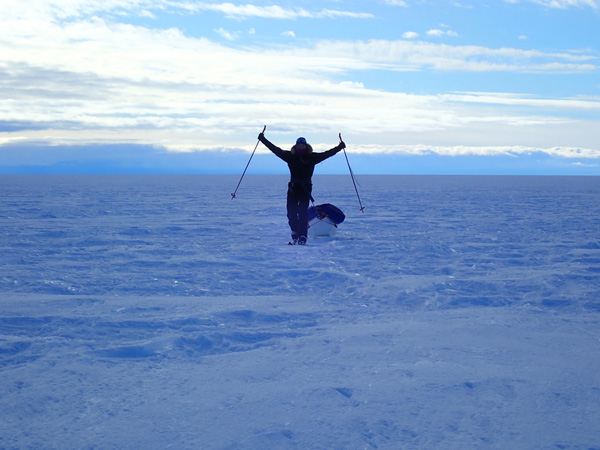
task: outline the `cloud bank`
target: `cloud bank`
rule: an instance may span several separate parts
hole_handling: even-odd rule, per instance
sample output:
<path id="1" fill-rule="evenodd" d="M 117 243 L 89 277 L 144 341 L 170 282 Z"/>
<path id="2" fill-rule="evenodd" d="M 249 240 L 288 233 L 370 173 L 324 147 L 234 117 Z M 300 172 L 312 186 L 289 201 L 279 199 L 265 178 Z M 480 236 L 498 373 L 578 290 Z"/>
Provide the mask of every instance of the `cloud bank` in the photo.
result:
<path id="1" fill-rule="evenodd" d="M 412 155 L 424 152 L 449 155 L 539 152 L 566 158 L 598 158 L 597 119 L 600 108 L 600 97 L 586 96 L 552 98 L 508 92 L 461 92 L 415 93 L 380 88 L 364 81 L 370 76 L 399 73 L 476 74 L 595 74 L 598 70 L 598 54 L 595 50 L 555 51 L 419 41 L 417 33 L 404 34 L 405 39 L 338 40 L 322 39 L 290 44 L 230 44 L 187 34 L 179 28 L 157 28 L 126 19 L 130 17 L 151 19 L 160 13 L 197 15 L 208 10 L 237 20 L 258 17 L 275 20 L 350 18 L 367 21 L 374 18 L 373 13 L 327 9 L 310 9 L 168 0 L 118 0 L 22 1 L 7 0 L 0 5 L 0 21 L 3 31 L 0 41 L 0 146 L 17 142 L 61 146 L 124 144 L 160 147 L 176 153 L 226 148 L 250 151 L 254 147 L 255 137 L 265 123 L 275 139 L 288 140 L 299 130 L 310 130 L 317 148 L 329 148 L 340 130 L 355 143 L 354 150 L 359 153 L 394 153 Z M 583 7 L 598 8 L 597 1 L 536 2 L 552 8 Z M 241 35 L 216 26 L 209 31 L 233 43 Z M 458 33 L 431 29 L 431 37 Z M 409 2 L 393 2 L 387 4 L 409 8 Z M 297 35 L 291 30 L 280 32 L 289 38 Z"/>

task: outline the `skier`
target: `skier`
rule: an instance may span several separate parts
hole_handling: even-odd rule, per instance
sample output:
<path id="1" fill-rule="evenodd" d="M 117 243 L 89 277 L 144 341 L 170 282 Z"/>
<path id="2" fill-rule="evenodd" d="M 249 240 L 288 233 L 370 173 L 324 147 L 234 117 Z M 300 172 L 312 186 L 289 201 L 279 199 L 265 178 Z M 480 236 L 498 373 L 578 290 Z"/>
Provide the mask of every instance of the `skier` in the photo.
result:
<path id="1" fill-rule="evenodd" d="M 290 175 L 287 194 L 287 213 L 292 239 L 290 243 L 303 245 L 307 242 L 308 212 L 309 201 L 314 201 L 311 194 L 312 190 L 312 177 L 315 165 L 334 155 L 346 147 L 344 142 L 340 140 L 340 145 L 321 153 L 314 152 L 311 146 L 304 137 L 299 137 L 290 151 L 285 151 L 271 143 L 264 135 L 264 133 L 260 133 L 257 139 L 277 156 L 288 164 Z"/>

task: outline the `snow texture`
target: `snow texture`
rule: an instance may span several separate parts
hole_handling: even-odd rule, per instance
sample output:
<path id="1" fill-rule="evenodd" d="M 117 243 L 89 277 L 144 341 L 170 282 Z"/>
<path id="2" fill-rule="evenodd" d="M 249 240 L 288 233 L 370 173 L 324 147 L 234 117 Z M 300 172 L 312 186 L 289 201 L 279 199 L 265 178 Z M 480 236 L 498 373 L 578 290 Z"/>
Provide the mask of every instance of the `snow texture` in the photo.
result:
<path id="1" fill-rule="evenodd" d="M 0 449 L 539 449 L 600 449 L 600 177 L 359 177 L 361 198 L 366 210 L 362 215 L 349 176 L 315 176 L 313 193 L 318 202 L 332 202 L 347 214 L 335 237 L 308 240 L 308 246 L 290 246 L 285 211 L 286 176 L 246 176 L 234 201 L 230 197 L 238 176 L 2 176 L 0 184 Z"/>

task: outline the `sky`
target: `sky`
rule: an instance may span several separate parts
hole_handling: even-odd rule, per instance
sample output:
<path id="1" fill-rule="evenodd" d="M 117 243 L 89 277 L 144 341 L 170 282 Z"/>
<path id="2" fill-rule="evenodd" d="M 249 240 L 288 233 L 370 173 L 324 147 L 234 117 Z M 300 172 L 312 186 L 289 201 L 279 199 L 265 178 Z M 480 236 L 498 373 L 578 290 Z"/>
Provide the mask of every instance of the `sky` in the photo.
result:
<path id="1" fill-rule="evenodd" d="M 267 138 L 286 150 L 302 135 L 320 152 L 338 144 L 340 132 L 347 145 L 348 161 L 338 156 L 323 163 L 319 173 L 348 173 L 348 162 L 355 173 L 430 174 L 527 174 L 600 175 L 600 0 L 372 0 L 352 1 L 246 0 L 242 1 L 137 0 L 0 0 L 0 173 L 241 173 L 256 147 L 248 173 L 286 173 L 287 167 L 255 139 L 265 125 Z"/>

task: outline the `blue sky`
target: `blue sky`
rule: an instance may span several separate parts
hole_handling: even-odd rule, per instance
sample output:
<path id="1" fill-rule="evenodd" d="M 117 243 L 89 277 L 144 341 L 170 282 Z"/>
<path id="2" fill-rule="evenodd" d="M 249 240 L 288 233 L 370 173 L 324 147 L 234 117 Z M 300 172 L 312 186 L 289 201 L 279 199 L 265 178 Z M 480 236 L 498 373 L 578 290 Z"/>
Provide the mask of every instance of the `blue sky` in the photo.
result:
<path id="1" fill-rule="evenodd" d="M 271 141 L 287 149 L 298 136 L 305 136 L 317 151 L 335 146 L 342 132 L 355 173 L 600 174 L 600 0 L 410 0 L 316 1 L 70 0 L 1 0 L 0 13 L 0 173 L 128 173 L 241 173 L 264 125 Z M 248 172 L 256 173 L 286 172 L 261 144 Z M 320 173 L 343 173 L 345 160 L 324 163 Z"/>

